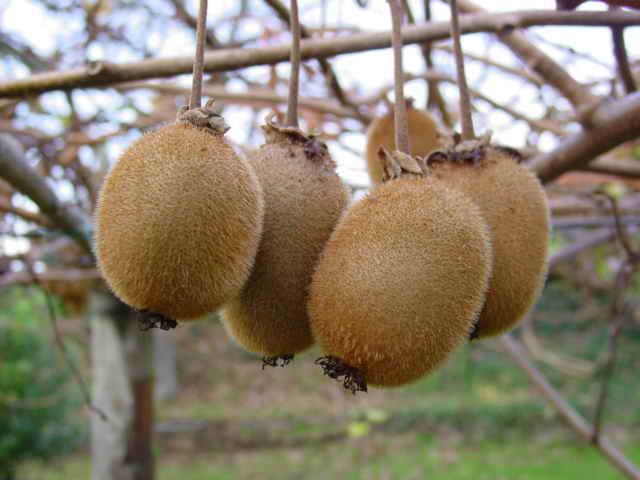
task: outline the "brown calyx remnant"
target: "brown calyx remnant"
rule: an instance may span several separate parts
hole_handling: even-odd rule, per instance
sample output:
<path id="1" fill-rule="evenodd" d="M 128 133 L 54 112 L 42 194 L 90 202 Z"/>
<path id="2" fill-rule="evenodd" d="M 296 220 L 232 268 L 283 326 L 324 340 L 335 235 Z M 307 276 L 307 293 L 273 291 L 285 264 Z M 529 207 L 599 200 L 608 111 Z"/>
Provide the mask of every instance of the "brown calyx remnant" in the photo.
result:
<path id="1" fill-rule="evenodd" d="M 266 366 L 275 367 L 284 367 L 288 365 L 294 358 L 294 354 L 285 354 L 287 355 L 273 356 L 266 356 L 262 358 L 262 371 Z"/>
<path id="2" fill-rule="evenodd" d="M 477 338 L 479 338 L 478 325 L 478 321 L 476 321 L 473 326 L 471 331 L 469 335 L 469 341 L 471 341 Z"/>
<path id="3" fill-rule="evenodd" d="M 462 141 L 459 134 L 454 134 L 451 143 L 445 149 L 433 151 L 424 160 L 427 167 L 448 162 L 477 166 L 481 166 L 487 155 L 490 150 L 507 156 L 513 158 L 516 163 L 521 163 L 523 159 L 522 154 L 517 150 L 510 147 L 490 144 L 490 133 L 479 139 Z"/>
<path id="4" fill-rule="evenodd" d="M 176 117 L 176 123 L 185 123 L 200 128 L 210 130 L 215 133 L 225 134 L 230 128 L 218 110 L 213 107 L 214 103 L 214 99 L 209 99 L 205 106 L 191 109 L 186 105 L 183 105 L 179 110 Z"/>
<path id="5" fill-rule="evenodd" d="M 382 180 L 383 183 L 400 177 L 404 175 L 411 175 L 421 177 L 428 175 L 428 169 L 425 161 L 419 157 L 410 155 L 396 150 L 390 153 L 385 147 L 379 147 L 378 154 L 383 169 Z"/>
<path id="6" fill-rule="evenodd" d="M 331 158 L 326 144 L 318 139 L 318 135 L 314 133 L 305 134 L 299 127 L 279 125 L 276 121 L 276 114 L 272 114 L 265 119 L 266 124 L 261 127 L 265 136 L 266 143 L 279 143 L 287 141 L 296 145 L 302 145 L 304 153 L 307 159 L 319 162 L 327 162 L 331 168 L 335 168 L 336 164 Z"/>
<path id="7" fill-rule="evenodd" d="M 489 146 L 490 136 L 488 135 L 480 139 L 468 140 L 462 141 L 460 135 L 456 133 L 452 136 L 450 144 L 446 148 L 439 150 L 433 152 L 425 158 L 426 165 L 430 166 L 433 164 L 451 162 L 461 164 L 469 164 L 475 166 L 479 166 L 485 157 L 486 151 Z"/>
<path id="8" fill-rule="evenodd" d="M 165 316 L 159 313 L 153 312 L 144 309 L 138 311 L 138 321 L 141 331 L 146 331 L 155 328 L 159 328 L 162 330 L 170 330 L 175 328 L 178 323 L 175 319 Z"/>
<path id="9" fill-rule="evenodd" d="M 428 112 L 413 108 L 411 99 L 407 99 L 407 111 L 408 131 L 410 147 L 409 153 L 414 156 L 424 157 L 433 151 L 443 147 L 444 134 L 438 128 L 437 124 Z M 367 131 L 366 160 L 368 173 L 373 186 L 382 183 L 383 169 L 378 153 L 381 146 L 392 152 L 396 148 L 395 141 L 394 110 L 392 109 L 384 115 L 378 117 L 372 122 Z"/>
<path id="10" fill-rule="evenodd" d="M 357 391 L 368 392 L 367 383 L 364 374 L 360 370 L 345 363 L 339 358 L 330 355 L 321 357 L 315 360 L 315 364 L 320 365 L 323 370 L 324 375 L 339 381 L 341 377 L 344 377 L 343 382 L 344 388 L 351 391 L 354 396 Z"/>

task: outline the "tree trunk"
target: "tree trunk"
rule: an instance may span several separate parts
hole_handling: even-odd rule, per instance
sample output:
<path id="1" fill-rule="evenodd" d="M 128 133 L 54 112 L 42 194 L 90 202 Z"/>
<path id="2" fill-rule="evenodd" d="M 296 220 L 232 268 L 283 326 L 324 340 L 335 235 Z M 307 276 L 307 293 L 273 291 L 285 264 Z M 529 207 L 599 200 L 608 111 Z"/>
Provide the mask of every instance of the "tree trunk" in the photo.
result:
<path id="1" fill-rule="evenodd" d="M 154 480 L 154 465 L 151 447 L 153 420 L 153 346 L 151 333 L 140 331 L 132 311 L 110 294 L 94 291 L 90 303 L 93 373 L 92 397 L 95 406 L 107 416 L 106 422 L 97 415 L 91 415 L 92 480 Z"/>
<path id="2" fill-rule="evenodd" d="M 173 398 L 179 392 L 179 383 L 177 373 L 177 356 L 174 332 L 155 329 L 154 334 L 155 379 L 155 401 Z"/>

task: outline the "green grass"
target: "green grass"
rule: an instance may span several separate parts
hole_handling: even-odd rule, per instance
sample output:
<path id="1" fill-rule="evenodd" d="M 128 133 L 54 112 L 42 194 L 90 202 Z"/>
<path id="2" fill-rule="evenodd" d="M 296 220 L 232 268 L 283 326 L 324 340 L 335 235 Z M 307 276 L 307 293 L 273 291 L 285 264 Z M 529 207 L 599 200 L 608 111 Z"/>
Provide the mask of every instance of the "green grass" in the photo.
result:
<path id="1" fill-rule="evenodd" d="M 462 438 L 454 436 L 435 438 L 428 435 L 406 435 L 394 436 L 372 435 L 329 446 L 254 451 L 229 454 L 191 456 L 182 458 L 174 456 L 160 458 L 158 465 L 158 480 L 238 480 L 279 478 L 283 480 L 306 479 L 319 480 L 340 478 L 348 480 L 393 479 L 490 480 L 582 480 L 587 479 L 616 480 L 625 478 L 608 464 L 598 452 L 589 446 L 563 443 L 531 443 L 521 440 L 503 443 L 466 444 Z M 86 457 L 74 458 L 45 468 L 34 465 L 24 469 L 20 478 L 41 480 L 88 479 L 90 467 Z M 627 449 L 626 453 L 636 462 L 640 462 L 640 443 Z"/>
<path id="2" fill-rule="evenodd" d="M 489 340 L 465 345 L 436 373 L 409 386 L 396 389 L 371 389 L 367 395 L 353 396 L 342 391 L 340 385 L 324 377 L 312 361 L 321 353 L 316 349 L 297 357 L 287 369 L 260 369 L 260 360 L 239 350 L 228 341 L 219 322 L 196 322 L 176 331 L 182 391 L 175 399 L 157 404 L 157 421 L 202 420 L 217 422 L 207 433 L 208 445 L 185 434 L 172 434 L 173 443 L 162 436 L 156 445 L 158 480 L 276 479 L 348 479 L 546 480 L 623 479 L 593 448 L 572 443 L 576 438 L 559 418 L 557 413 L 537 394 L 525 375 Z M 534 316 L 534 330 L 545 350 L 594 362 L 601 354 L 607 338 L 607 299 L 585 299 L 561 282 L 549 281 Z M 619 363 L 612 383 L 605 423 L 629 442 L 628 455 L 640 465 L 640 409 L 630 399 L 640 396 L 640 357 L 636 354 L 640 345 L 640 332 L 628 331 L 620 339 Z M 598 378 L 571 377 L 537 360 L 537 365 L 578 410 L 590 420 L 599 389 Z M 90 479 L 89 457 L 79 455 L 46 467 L 31 465 L 23 471 L 20 480 Z M 343 432 L 344 438 L 331 444 L 312 443 L 317 439 Z M 19 318 L 23 304 L 16 303 L 15 317 Z M 226 432 L 222 437 L 218 425 Z"/>

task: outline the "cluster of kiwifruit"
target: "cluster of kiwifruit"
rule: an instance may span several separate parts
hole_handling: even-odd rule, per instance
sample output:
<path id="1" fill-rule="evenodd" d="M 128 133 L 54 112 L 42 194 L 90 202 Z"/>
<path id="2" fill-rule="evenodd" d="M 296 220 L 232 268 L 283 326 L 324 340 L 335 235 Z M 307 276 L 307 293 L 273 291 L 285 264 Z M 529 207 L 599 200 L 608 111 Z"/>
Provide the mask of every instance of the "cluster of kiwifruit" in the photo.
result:
<path id="1" fill-rule="evenodd" d="M 296 127 L 295 110 L 298 80 L 292 82 L 286 126 L 269 119 L 263 127 L 266 143 L 245 160 L 237 156 L 223 136 L 229 127 L 211 106 L 180 110 L 176 122 L 142 137 L 126 151 L 104 181 L 96 213 L 96 252 L 101 272 L 112 290 L 125 302 L 141 312 L 144 326 L 170 328 L 178 323 L 221 309 L 228 334 L 247 350 L 263 355 L 264 365 L 286 365 L 294 355 L 317 342 L 326 355 L 317 360 L 329 377 L 343 380 L 346 389 L 366 391 L 368 385 L 395 386 L 414 381 L 439 366 L 456 347 L 470 338 L 490 337 L 510 329 L 530 308 L 540 291 L 546 271 L 549 218 L 545 195 L 536 177 L 521 165 L 516 151 L 491 145 L 486 139 L 461 141 L 455 135 L 447 146 L 429 115 L 409 106 L 407 114 L 409 146 L 396 150 L 393 112 L 374 121 L 368 133 L 367 160 L 374 191 L 347 210 L 348 195 L 325 145 Z M 292 60 L 300 50 L 292 47 Z"/>
<path id="2" fill-rule="evenodd" d="M 143 314 L 140 318 L 145 327 L 173 328 L 181 320 L 198 318 L 223 307 L 224 322 L 228 332 L 244 349 L 264 355 L 266 365 L 286 364 L 293 355 L 313 345 L 306 305 L 308 288 L 314 268 L 323 248 L 348 202 L 348 191 L 335 172 L 335 165 L 324 143 L 295 127 L 278 125 L 271 117 L 263 127 L 266 143 L 245 160 L 237 156 L 223 136 L 228 126 L 209 104 L 203 108 L 181 111 L 176 122 L 145 135 L 127 149 L 107 176 L 100 193 L 96 215 L 96 253 L 101 274 L 118 297 Z"/>
<path id="3" fill-rule="evenodd" d="M 344 215 L 326 246 L 313 278 L 309 302 L 312 331 L 327 356 L 319 360 L 327 375 L 344 379 L 344 386 L 353 390 L 366 390 L 366 385 L 389 386 L 401 385 L 420 378 L 446 359 L 456 346 L 468 339 L 494 336 L 509 330 L 527 313 L 539 294 L 545 278 L 549 229 L 549 213 L 545 194 L 537 178 L 521 164 L 517 150 L 492 145 L 485 139 L 462 142 L 455 136 L 448 146 L 433 145 L 429 153 L 415 156 L 393 151 L 393 125 L 387 116 L 375 121 L 368 135 L 367 160 L 372 183 L 380 185 Z M 435 123 L 422 121 L 419 127 L 411 119 L 427 117 L 408 109 L 409 139 L 417 144 L 435 130 Z"/>
<path id="4" fill-rule="evenodd" d="M 367 158 L 375 190 L 347 211 L 348 194 L 323 143 L 293 127 L 278 126 L 271 118 L 263 127 L 266 143 L 243 161 L 222 137 L 228 127 L 210 107 L 179 113 L 177 122 L 142 137 L 124 153 L 105 181 L 96 213 L 96 244 L 100 270 L 115 293 L 128 304 L 156 319 L 193 319 L 222 307 L 226 330 L 244 349 L 264 355 L 268 364 L 282 364 L 317 341 L 327 355 L 318 360 L 330 377 L 343 378 L 347 388 L 365 390 L 367 385 L 392 386 L 414 381 L 438 366 L 454 348 L 471 337 L 487 337 L 507 331 L 528 311 L 540 290 L 545 276 L 549 220 L 545 196 L 536 177 L 519 163 L 518 152 L 479 141 L 443 147 L 435 141 L 435 124 L 426 113 L 409 108 L 409 139 L 424 139 L 426 128 L 435 142 L 414 156 L 393 151 L 393 124 L 384 116 L 369 129 L 367 152 L 380 152 Z"/>
<path id="5" fill-rule="evenodd" d="M 151 327 L 172 328 L 181 320 L 197 318 L 223 307 L 224 322 L 228 332 L 244 349 L 264 355 L 265 365 L 282 365 L 314 343 L 307 311 L 307 294 L 314 268 L 323 248 L 348 202 L 348 191 L 337 175 L 326 145 L 297 127 L 297 100 L 298 78 L 291 79 L 286 125 L 280 125 L 270 118 L 263 127 L 266 143 L 243 161 L 223 138 L 228 126 L 209 104 L 203 108 L 181 109 L 175 123 L 143 136 L 126 151 L 105 179 L 96 210 L 96 254 L 101 272 L 109 285 L 119 298 L 142 313 L 143 325 Z M 299 31 L 292 41 L 291 60 L 293 74 L 300 70 Z M 192 100 L 200 97 L 198 63 L 202 61 L 202 53 L 195 61 Z M 297 1 L 291 1 L 292 19 L 297 24 Z M 206 17 L 206 1 L 200 5 Z M 201 20 L 198 31 L 205 27 Z"/>

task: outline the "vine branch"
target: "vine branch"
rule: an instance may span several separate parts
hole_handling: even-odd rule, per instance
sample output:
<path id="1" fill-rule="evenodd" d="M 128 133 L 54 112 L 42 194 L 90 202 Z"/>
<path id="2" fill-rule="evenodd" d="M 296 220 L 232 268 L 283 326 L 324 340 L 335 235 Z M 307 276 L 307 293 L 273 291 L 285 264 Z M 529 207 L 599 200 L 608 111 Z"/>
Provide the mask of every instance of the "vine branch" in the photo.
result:
<path id="1" fill-rule="evenodd" d="M 329 87 L 338 101 L 344 106 L 352 109 L 354 114 L 361 120 L 369 121 L 370 119 L 359 112 L 357 108 L 348 98 L 342 87 L 334 70 L 326 58 L 317 58 L 320 68 L 328 83 Z M 285 5 L 279 0 L 265 0 L 265 3 L 287 24 L 291 25 L 291 17 L 289 12 Z M 300 24 L 300 37 L 303 39 L 308 39 L 312 37 L 311 33 L 304 25 Z"/>
<path id="2" fill-rule="evenodd" d="M 300 28 L 298 6 L 297 0 L 290 0 L 291 8 L 291 34 L 292 38 L 291 43 L 290 66 L 289 91 L 287 106 L 286 120 L 285 125 L 287 126 L 298 127 L 298 107 L 299 85 L 299 78 L 301 57 L 300 52 L 300 37 L 301 33 Z"/>
<path id="3" fill-rule="evenodd" d="M 59 200 L 53 189 L 37 171 L 28 164 L 21 146 L 14 138 L 6 134 L 0 134 L 0 177 L 8 183 L 17 191 L 29 197 L 39 208 L 42 213 L 56 226 L 73 238 L 88 252 L 92 254 L 92 225 L 80 212 L 65 205 Z"/>
<path id="4" fill-rule="evenodd" d="M 459 95 L 461 121 L 462 129 L 462 140 L 473 140 L 475 136 L 472 119 L 472 110 L 468 87 L 466 80 L 464 65 L 464 59 L 461 46 L 459 21 L 458 20 L 458 13 L 457 0 L 450 0 L 451 18 L 451 35 L 453 40 L 457 79 Z"/>
<path id="5" fill-rule="evenodd" d="M 394 65 L 394 89 L 395 103 L 394 112 L 395 140 L 396 150 L 408 154 L 410 153 L 409 142 L 407 113 L 406 104 L 404 96 L 404 86 L 402 56 L 402 39 L 403 5 L 397 0 L 387 0 L 391 14 L 392 24 L 392 41 Z"/>
<path id="6" fill-rule="evenodd" d="M 29 260 L 23 256 L 23 262 L 34 284 L 36 284 L 44 294 L 48 315 L 54 335 L 55 342 L 80 389 L 86 405 L 89 409 L 98 415 L 103 421 L 108 422 L 109 418 L 104 412 L 93 404 L 89 390 L 80 370 L 74 361 L 64 341 L 57 321 L 57 317 L 53 301 L 49 293 L 43 286 L 38 276 L 35 272 Z"/>
<path id="7" fill-rule="evenodd" d="M 555 89 L 568 99 L 576 111 L 580 113 L 598 101 L 598 97 L 594 95 L 583 85 L 577 81 L 559 64 L 528 40 L 525 35 L 514 28 L 506 28 L 508 24 L 503 28 L 496 31 L 501 42 L 511 49 L 522 61 Z M 470 0 L 458 0 L 461 11 L 478 14 L 487 12 Z M 621 12 L 599 12 L 601 15 Z M 523 25 L 515 23 L 510 27 L 518 27 Z M 584 12 L 570 12 L 575 14 Z"/>
<path id="8" fill-rule="evenodd" d="M 618 69 L 625 91 L 627 94 L 635 92 L 637 88 L 630 66 L 625 43 L 624 34 L 624 27 L 611 26 L 613 47 Z"/>
<path id="9" fill-rule="evenodd" d="M 175 57 L 173 58 L 151 59 L 127 63 L 98 62 L 68 71 L 39 73 L 22 79 L 0 82 L 0 98 L 14 98 L 38 94 L 54 90 L 111 86 L 121 82 L 145 79 L 170 77 L 191 72 L 193 65 L 193 57 Z M 640 24 L 640 12 L 615 11 L 609 12 L 562 12 L 537 10 L 502 13 L 481 13 L 463 16 L 460 20 L 461 33 L 491 32 L 496 33 L 510 32 L 510 36 L 523 34 L 512 31 L 516 28 L 551 25 L 582 26 L 630 26 Z M 257 65 L 271 65 L 289 60 L 290 49 L 287 45 L 247 49 L 224 49 L 207 52 L 204 56 L 204 71 L 211 72 L 235 70 Z M 326 39 L 308 40 L 301 42 L 301 60 L 327 58 L 344 54 L 388 48 L 390 44 L 389 32 L 353 34 L 349 36 Z M 590 94 L 558 65 L 554 62 L 552 68 L 537 48 L 525 40 L 529 50 L 521 52 L 523 57 L 542 78 L 556 88 L 574 104 L 590 104 L 598 98 Z M 434 22 L 426 25 L 409 26 L 403 29 L 403 41 L 404 45 L 449 39 L 449 22 Z M 468 0 L 459 0 L 461 8 Z M 563 79 L 570 83 L 563 84 Z"/>
<path id="10" fill-rule="evenodd" d="M 592 127 L 583 131 L 565 138 L 553 151 L 537 155 L 528 162 L 531 167 L 538 175 L 543 182 L 548 182 L 573 169 L 580 168 L 588 164 L 598 156 L 605 153 L 621 143 L 637 138 L 640 130 L 640 92 L 635 92 L 622 99 L 603 103 L 592 112 Z"/>
<path id="11" fill-rule="evenodd" d="M 201 107 L 202 83 L 204 68 L 204 49 L 206 37 L 206 24 L 208 0 L 200 0 L 197 22 L 196 43 L 196 51 L 193 66 L 193 77 L 192 90 L 189 103 L 189 108 L 193 109 Z"/>
<path id="12" fill-rule="evenodd" d="M 509 333 L 497 339 L 505 352 L 526 374 L 547 401 L 554 406 L 569 425 L 587 441 L 591 441 L 593 437 L 593 428 L 564 398 L 550 383 L 544 375 L 529 359 L 517 340 Z M 606 438 L 600 437 L 595 447 L 603 453 L 613 465 L 629 479 L 636 480 L 640 479 L 640 470 L 616 447 Z"/>

